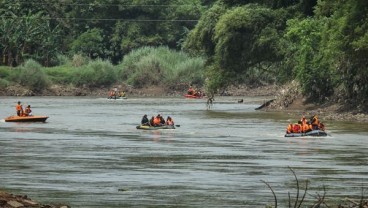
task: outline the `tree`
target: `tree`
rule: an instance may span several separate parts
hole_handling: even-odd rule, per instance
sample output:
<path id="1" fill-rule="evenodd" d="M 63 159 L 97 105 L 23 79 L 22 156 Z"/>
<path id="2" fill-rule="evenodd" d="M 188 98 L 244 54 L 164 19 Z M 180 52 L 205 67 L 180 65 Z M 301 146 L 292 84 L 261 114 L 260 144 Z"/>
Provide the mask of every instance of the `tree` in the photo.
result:
<path id="1" fill-rule="evenodd" d="M 92 29 L 87 31 L 81 34 L 76 40 L 72 42 L 71 48 L 73 53 L 76 54 L 80 53 L 89 57 L 90 58 L 95 58 L 103 56 L 103 51 L 104 53 L 102 30 L 95 28 Z"/>

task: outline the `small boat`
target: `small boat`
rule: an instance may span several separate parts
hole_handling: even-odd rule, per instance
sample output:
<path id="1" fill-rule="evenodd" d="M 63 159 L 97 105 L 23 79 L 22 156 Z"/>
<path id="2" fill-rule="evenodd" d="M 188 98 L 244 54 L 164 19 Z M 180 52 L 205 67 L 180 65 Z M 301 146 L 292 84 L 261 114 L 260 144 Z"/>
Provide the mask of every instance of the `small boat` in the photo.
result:
<path id="1" fill-rule="evenodd" d="M 175 129 L 175 126 L 171 125 L 155 126 L 153 126 L 139 125 L 135 127 L 138 129 L 148 130 L 152 130 L 167 129 Z"/>
<path id="2" fill-rule="evenodd" d="M 304 133 L 293 133 L 285 134 L 285 137 L 303 137 L 307 136 L 318 137 L 322 137 L 327 136 L 327 133 L 325 131 L 321 130 L 314 130 Z"/>
<path id="3" fill-rule="evenodd" d="M 45 122 L 47 118 L 50 118 L 47 116 L 35 116 L 31 115 L 33 116 L 10 116 L 6 118 L 5 117 L 5 122 Z"/>
<path id="4" fill-rule="evenodd" d="M 191 98 L 198 99 L 203 98 L 203 95 L 193 95 L 185 94 L 184 96 L 187 98 Z"/>
<path id="5" fill-rule="evenodd" d="M 125 96 L 122 97 L 115 97 L 117 98 L 113 97 L 110 97 L 107 99 L 112 100 L 124 100 L 128 98 Z"/>

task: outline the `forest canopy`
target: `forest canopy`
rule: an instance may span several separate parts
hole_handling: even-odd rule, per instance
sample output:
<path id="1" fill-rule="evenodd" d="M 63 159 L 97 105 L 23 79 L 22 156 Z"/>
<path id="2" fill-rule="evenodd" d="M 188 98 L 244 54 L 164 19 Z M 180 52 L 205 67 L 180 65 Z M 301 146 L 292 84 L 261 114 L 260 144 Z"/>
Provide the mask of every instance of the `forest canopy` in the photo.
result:
<path id="1" fill-rule="evenodd" d="M 0 0 L 0 44 L 1 66 L 20 66 L 31 59 L 39 63 L 44 67 L 62 65 L 60 56 L 75 57 L 86 57 L 92 60 L 102 60 L 110 62 L 115 66 L 125 66 L 124 59 L 133 51 L 146 47 L 166 47 L 174 52 L 187 53 L 188 57 L 206 59 L 205 64 L 198 64 L 200 75 L 195 78 L 197 83 L 206 83 L 207 91 L 215 93 L 231 84 L 245 84 L 253 86 L 268 84 L 282 84 L 295 80 L 299 83 L 303 94 L 311 100 L 321 103 L 333 97 L 338 97 L 345 102 L 356 104 L 360 108 L 367 108 L 368 86 L 368 1 L 364 0 L 248 0 L 244 1 L 214 0 L 107 0 L 94 1 L 88 0 L 53 0 L 25 1 Z M 118 80 L 129 78 L 123 73 L 115 71 Z M 189 67 L 187 72 L 180 70 L 182 74 L 196 73 L 194 67 Z M 197 77 L 202 77 L 200 82 Z"/>

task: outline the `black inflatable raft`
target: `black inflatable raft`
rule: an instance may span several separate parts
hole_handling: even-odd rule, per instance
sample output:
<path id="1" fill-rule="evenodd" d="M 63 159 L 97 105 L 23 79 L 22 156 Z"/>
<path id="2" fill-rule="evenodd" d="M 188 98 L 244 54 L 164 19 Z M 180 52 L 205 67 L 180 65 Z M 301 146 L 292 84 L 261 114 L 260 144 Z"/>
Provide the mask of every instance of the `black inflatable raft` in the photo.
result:
<path id="1" fill-rule="evenodd" d="M 303 137 L 307 136 L 320 137 L 327 136 L 327 133 L 325 131 L 319 130 L 312 130 L 312 131 L 305 133 L 293 133 L 285 134 L 285 137 Z"/>

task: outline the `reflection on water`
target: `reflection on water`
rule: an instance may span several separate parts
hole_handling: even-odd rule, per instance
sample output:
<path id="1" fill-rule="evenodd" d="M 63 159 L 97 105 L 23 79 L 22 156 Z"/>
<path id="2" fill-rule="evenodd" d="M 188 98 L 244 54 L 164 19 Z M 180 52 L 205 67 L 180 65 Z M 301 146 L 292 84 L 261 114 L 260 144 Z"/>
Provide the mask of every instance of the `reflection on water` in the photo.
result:
<path id="1" fill-rule="evenodd" d="M 226 97 L 217 99 L 211 111 L 206 111 L 205 100 L 194 100 L 179 98 L 130 98 L 126 100 L 109 100 L 101 98 L 52 97 L 12 98 L 5 97 L 0 100 L 1 111 L 0 118 L 14 114 L 14 103 L 19 100 L 32 104 L 35 115 L 46 115 L 50 117 L 46 123 L 0 123 L 0 188 L 29 196 L 41 201 L 66 203 L 74 207 L 112 207 L 141 206 L 224 207 L 234 206 L 261 207 L 274 202 L 269 189 L 260 180 L 268 181 L 281 198 L 287 198 L 287 193 L 295 187 L 294 179 L 288 167 L 292 167 L 301 180 L 309 179 L 311 184 L 310 193 L 317 193 L 325 184 L 329 198 L 340 196 L 361 196 L 361 187 L 368 187 L 367 149 L 368 145 L 368 130 L 366 125 L 345 123 L 326 122 L 330 136 L 323 138 L 284 138 L 283 136 L 289 116 L 281 113 L 269 113 L 254 111 L 260 101 L 253 98 L 245 99 L 245 104 L 237 104 L 237 98 Z M 135 128 L 144 114 L 151 116 L 160 113 L 165 117 L 170 115 L 180 127 L 174 130 L 143 131 Z"/>

